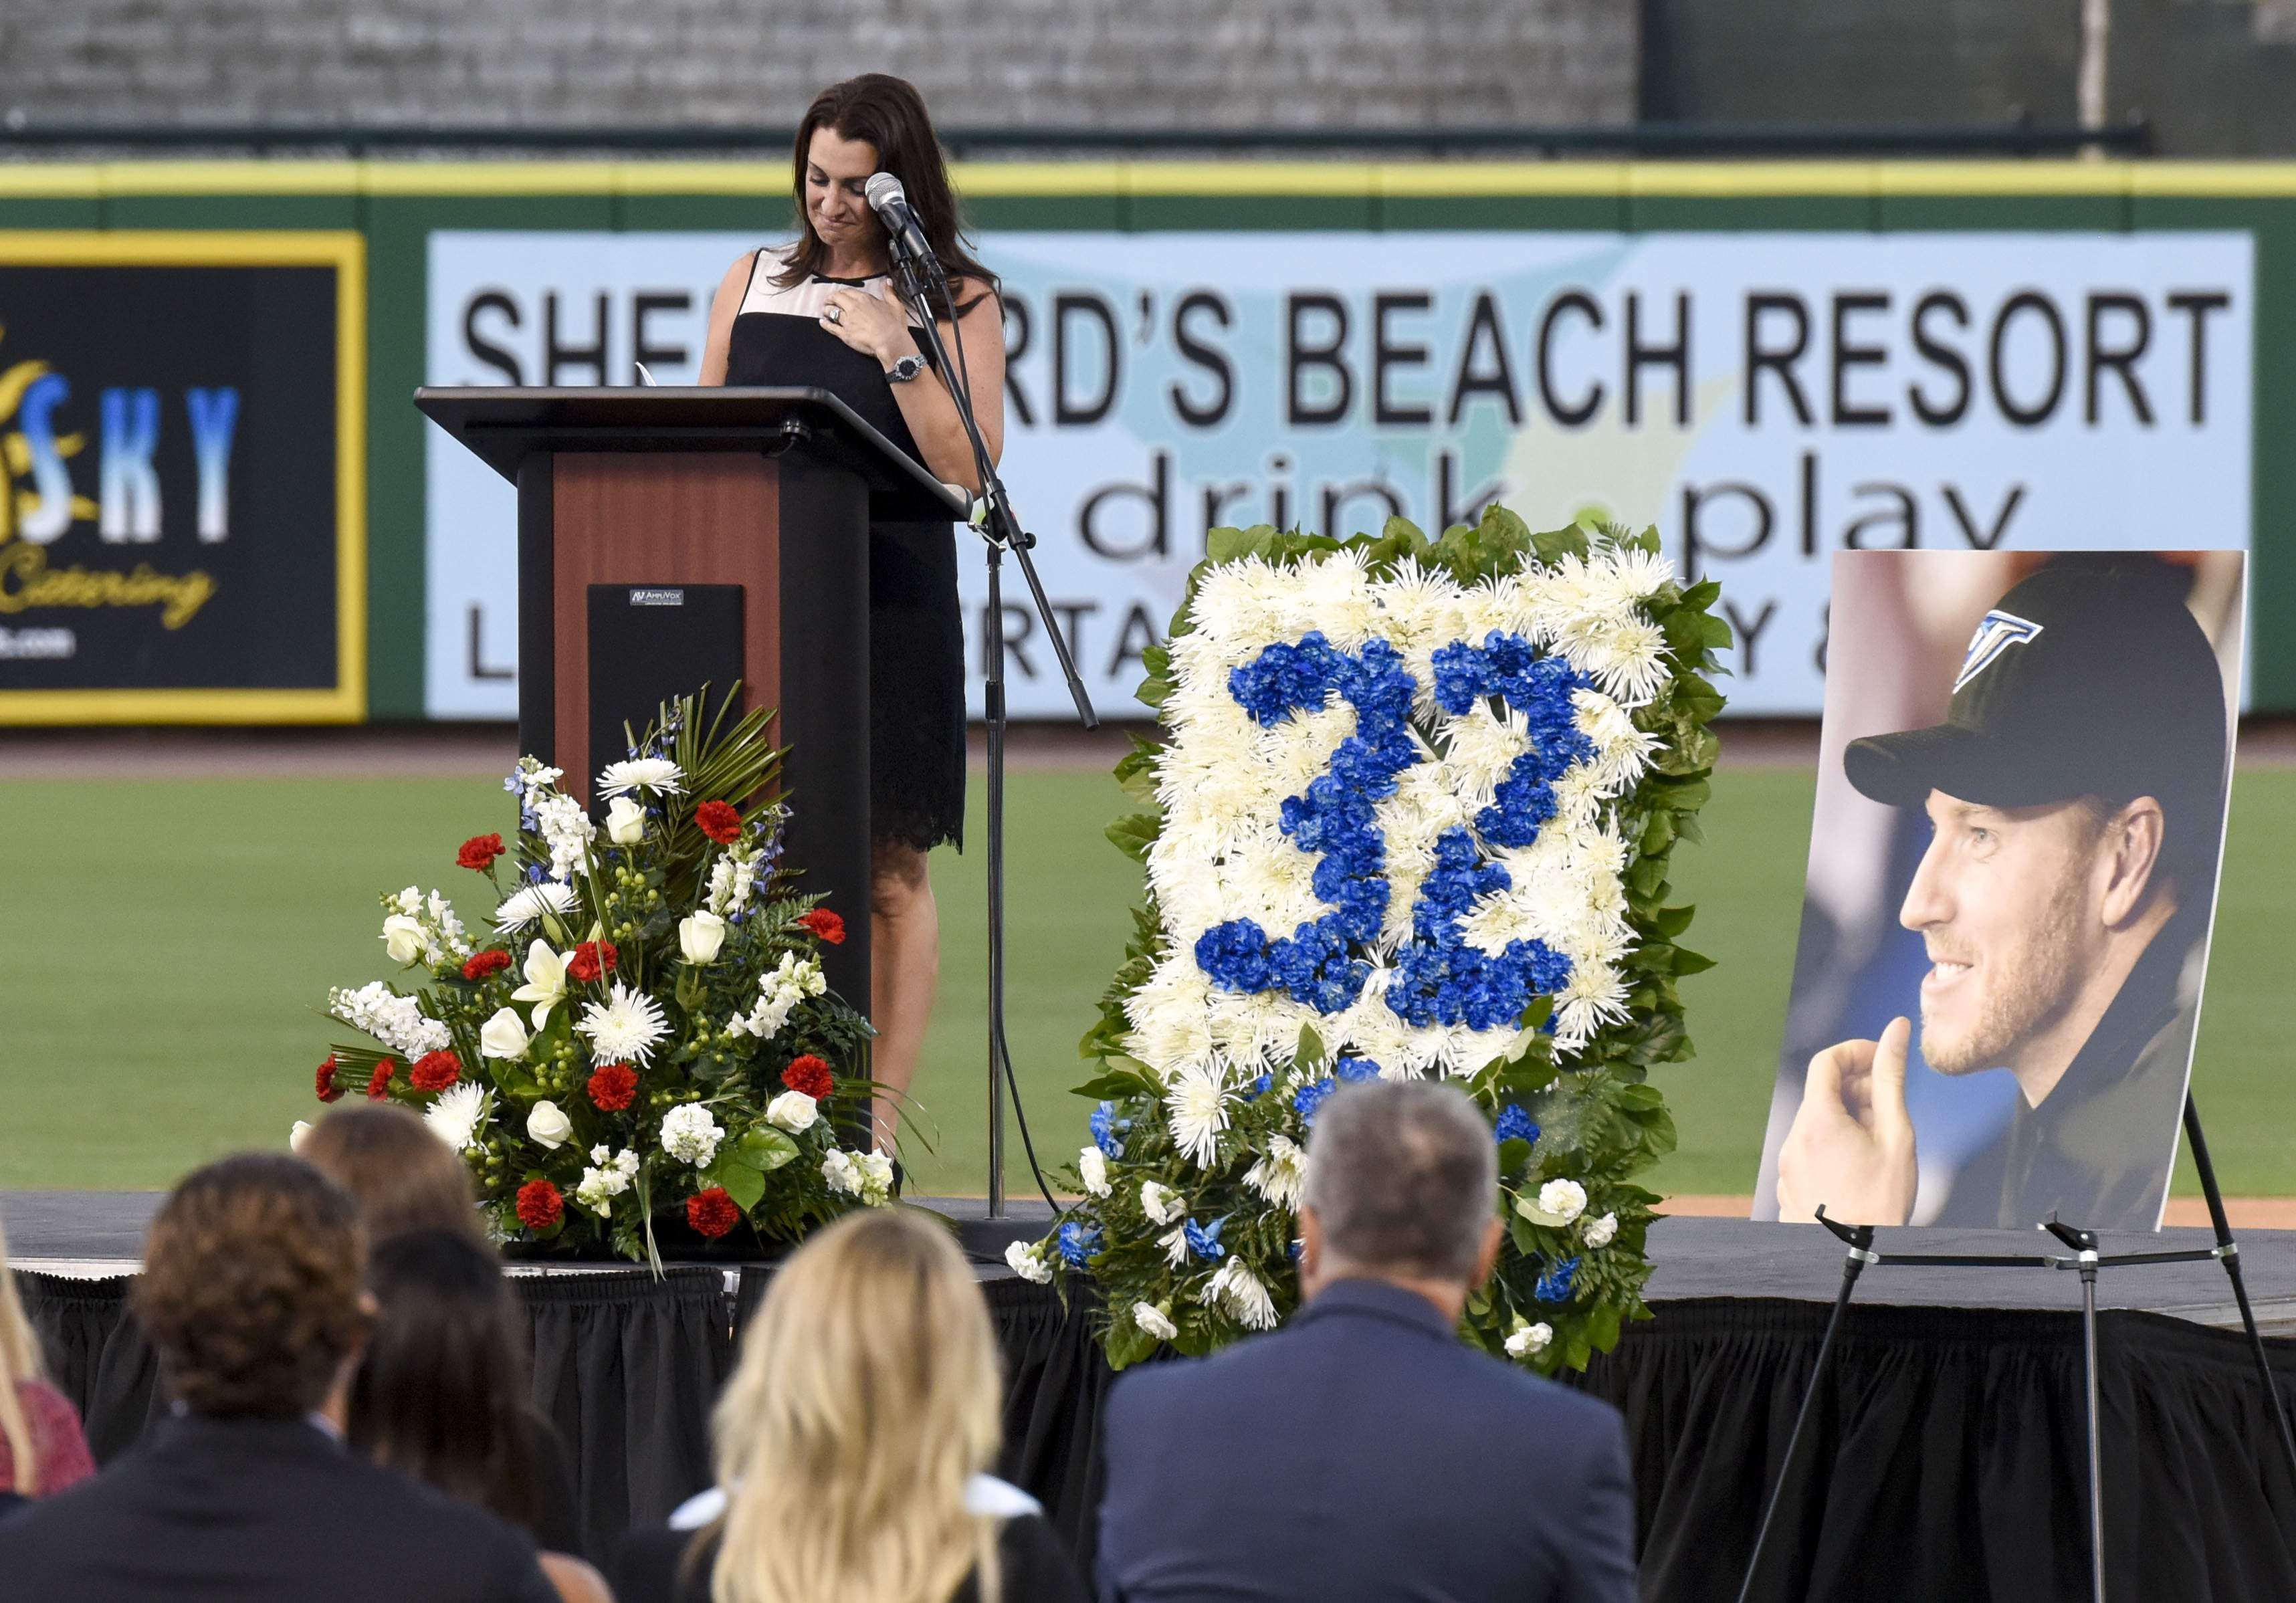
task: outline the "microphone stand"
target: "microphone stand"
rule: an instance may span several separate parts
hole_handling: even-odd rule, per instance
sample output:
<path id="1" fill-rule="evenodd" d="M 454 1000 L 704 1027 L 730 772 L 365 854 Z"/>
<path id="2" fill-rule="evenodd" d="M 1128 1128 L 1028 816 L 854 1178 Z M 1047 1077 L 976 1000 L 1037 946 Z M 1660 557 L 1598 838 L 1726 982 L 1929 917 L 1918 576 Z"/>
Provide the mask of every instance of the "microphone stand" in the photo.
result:
<path id="1" fill-rule="evenodd" d="M 1004 1092 L 1008 1085 L 1030 1166 L 1048 1206 L 1059 1211 L 1037 1164 L 1011 1060 L 1004 1014 L 1004 745 L 1008 719 L 1005 695 L 1002 562 L 1008 552 L 1015 558 L 1083 725 L 1088 732 L 1100 725 L 1029 554 L 1035 538 L 1021 528 L 978 425 L 966 385 L 939 336 L 929 292 L 937 286 L 955 329 L 957 311 L 939 262 L 928 252 L 912 250 L 900 228 L 886 227 L 901 298 L 921 313 L 918 332 L 955 405 L 971 446 L 982 490 L 983 509 L 972 524 L 985 545 L 988 625 L 996 631 L 994 642 L 984 642 L 984 704 L 987 752 L 987 873 L 989 1162 L 988 1217 L 1004 1219 Z"/>

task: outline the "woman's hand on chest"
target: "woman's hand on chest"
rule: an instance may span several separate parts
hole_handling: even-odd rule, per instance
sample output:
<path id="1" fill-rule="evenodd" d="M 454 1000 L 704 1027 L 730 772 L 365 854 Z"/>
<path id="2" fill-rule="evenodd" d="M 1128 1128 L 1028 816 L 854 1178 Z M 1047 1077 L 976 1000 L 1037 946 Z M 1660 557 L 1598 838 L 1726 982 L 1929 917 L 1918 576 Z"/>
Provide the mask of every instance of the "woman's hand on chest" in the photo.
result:
<path id="1" fill-rule="evenodd" d="M 891 300 L 859 288 L 841 287 L 830 291 L 820 324 L 846 345 L 876 360 L 882 368 L 890 369 L 900 357 L 918 354 L 903 310 Z"/>

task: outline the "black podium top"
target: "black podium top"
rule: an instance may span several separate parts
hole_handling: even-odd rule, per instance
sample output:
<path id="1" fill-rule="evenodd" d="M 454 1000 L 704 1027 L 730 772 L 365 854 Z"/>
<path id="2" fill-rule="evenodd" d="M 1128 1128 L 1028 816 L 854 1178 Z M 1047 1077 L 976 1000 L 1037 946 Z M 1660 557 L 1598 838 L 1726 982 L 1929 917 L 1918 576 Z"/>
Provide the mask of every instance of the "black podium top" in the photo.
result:
<path id="1" fill-rule="evenodd" d="M 415 406 L 513 483 L 521 460 L 540 451 L 750 451 L 775 454 L 794 447 L 856 472 L 868 487 L 872 519 L 887 521 L 964 520 L 971 511 L 965 493 L 943 485 L 826 389 L 813 388 L 653 387 L 623 388 L 423 387 L 414 393 Z"/>

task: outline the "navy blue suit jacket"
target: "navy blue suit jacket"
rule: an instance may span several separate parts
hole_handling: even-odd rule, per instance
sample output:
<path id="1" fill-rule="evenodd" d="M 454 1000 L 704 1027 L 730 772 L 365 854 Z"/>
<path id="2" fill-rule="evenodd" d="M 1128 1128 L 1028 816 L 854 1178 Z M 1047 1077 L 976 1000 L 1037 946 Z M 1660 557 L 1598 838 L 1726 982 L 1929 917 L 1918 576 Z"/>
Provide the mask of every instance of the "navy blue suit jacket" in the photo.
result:
<path id="1" fill-rule="evenodd" d="M 1612 1407 L 1467 1348 L 1424 1297 L 1381 1281 L 1345 1280 L 1327 1288 L 1281 1332 L 1246 1341 L 1205 1361 L 1146 1366 L 1121 1377 L 1109 1401 L 1099 1565 L 1103 1597 L 1126 1603 L 1631 1603 L 1635 1594 L 1633 1493 L 1621 1419 Z"/>

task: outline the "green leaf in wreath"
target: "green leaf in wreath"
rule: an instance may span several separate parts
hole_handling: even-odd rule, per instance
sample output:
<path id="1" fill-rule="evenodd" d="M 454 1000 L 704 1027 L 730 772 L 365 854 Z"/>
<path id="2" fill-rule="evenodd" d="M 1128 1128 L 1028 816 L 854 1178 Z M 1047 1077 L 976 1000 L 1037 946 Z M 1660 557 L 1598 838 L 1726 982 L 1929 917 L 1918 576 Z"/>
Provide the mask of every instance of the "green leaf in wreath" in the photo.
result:
<path id="1" fill-rule="evenodd" d="M 703 1171 L 701 1177 L 707 1184 L 721 1187 L 745 1213 L 755 1206 L 765 1192 L 765 1179 L 763 1171 L 742 1161 L 732 1151 L 720 1153 L 715 1162 Z"/>
<path id="2" fill-rule="evenodd" d="M 795 1160 L 799 1155 L 798 1146 L 789 1135 L 769 1125 L 753 1125 L 733 1147 L 731 1156 L 736 1164 L 760 1174 L 773 1172 Z"/>

